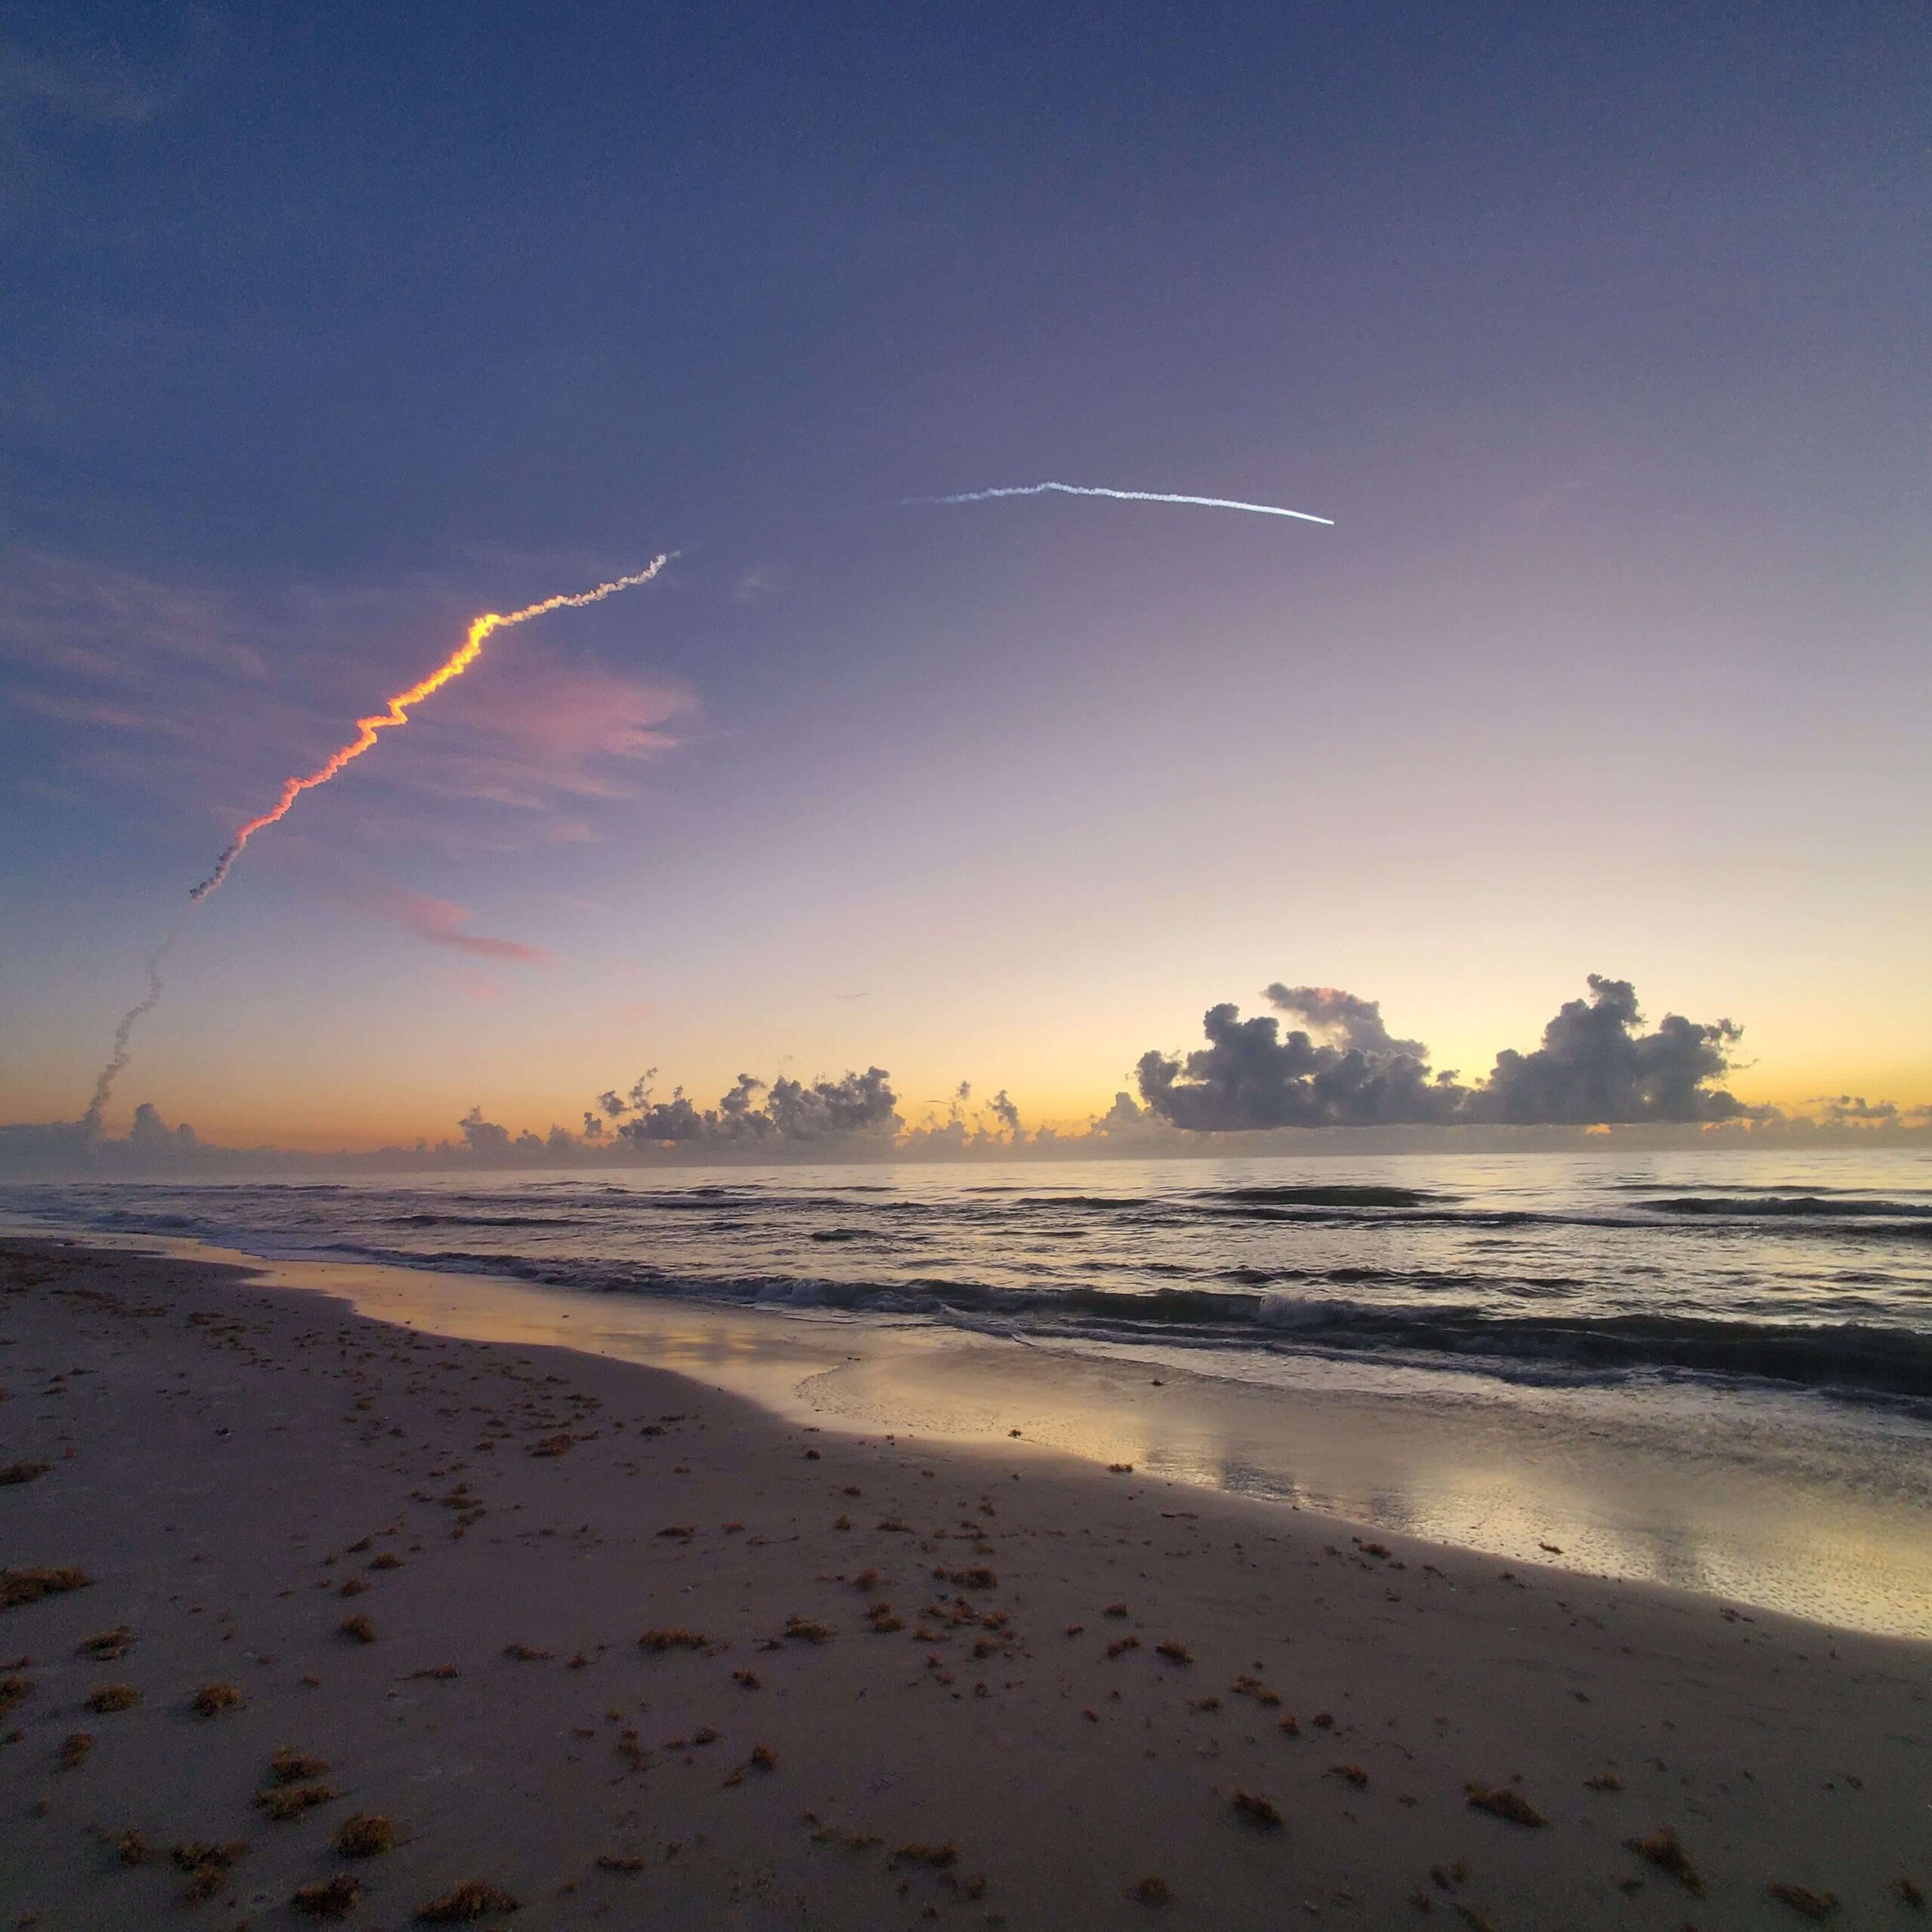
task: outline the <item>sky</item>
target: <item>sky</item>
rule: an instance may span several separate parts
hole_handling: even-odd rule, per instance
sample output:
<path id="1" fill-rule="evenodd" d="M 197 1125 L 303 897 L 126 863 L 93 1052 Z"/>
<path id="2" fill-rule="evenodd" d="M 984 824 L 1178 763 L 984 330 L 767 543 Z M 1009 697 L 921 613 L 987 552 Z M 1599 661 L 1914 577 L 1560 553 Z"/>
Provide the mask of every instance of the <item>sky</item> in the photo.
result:
<path id="1" fill-rule="evenodd" d="M 1198 1048 L 1208 1008 L 1267 1012 L 1266 986 L 1346 988 L 1470 1082 L 1604 974 L 1665 1013 L 1742 1026 L 1724 1084 L 1744 1103 L 1801 1109 L 1825 1094 L 1932 1100 L 1930 690 L 1932 37 L 1916 5 L 778 7 L 90 5 L 11 8 L 0 58 L 0 1121 L 77 1120 L 155 946 L 235 829 L 458 645 L 469 621 L 677 555 L 651 584 L 498 635 L 476 666 L 257 841 L 183 928 L 106 1115 L 118 1132 L 143 1100 L 214 1139 L 325 1148 L 445 1135 L 469 1109 L 540 1132 L 656 1067 L 659 1092 L 888 1067 L 909 1120 L 972 1082 L 1040 1122 L 1102 1112 L 1147 1054 Z M 1050 479 L 1265 501 L 1334 525 L 1051 496 L 941 507 L 903 500 Z"/>

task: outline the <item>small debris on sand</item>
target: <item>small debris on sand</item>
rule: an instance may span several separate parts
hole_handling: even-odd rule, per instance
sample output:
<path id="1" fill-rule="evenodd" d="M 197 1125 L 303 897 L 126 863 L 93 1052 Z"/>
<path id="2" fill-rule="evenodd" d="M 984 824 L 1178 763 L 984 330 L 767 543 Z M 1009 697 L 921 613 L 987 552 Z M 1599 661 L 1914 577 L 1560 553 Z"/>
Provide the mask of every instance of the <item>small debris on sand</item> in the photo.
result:
<path id="1" fill-rule="evenodd" d="M 398 1836 L 392 1822 L 386 1815 L 358 1813 L 345 1820 L 337 1832 L 334 1841 L 336 1850 L 344 1857 L 360 1858 L 377 1855 L 394 1847 Z"/>
<path id="2" fill-rule="evenodd" d="M 211 1718 L 241 1707 L 245 1701 L 242 1694 L 233 1686 L 223 1682 L 214 1682 L 201 1686 L 189 1700 L 189 1707 L 198 1717 Z"/>
<path id="3" fill-rule="evenodd" d="M 927 1865 L 937 1869 L 944 1869 L 957 1862 L 957 1849 L 949 1842 L 933 1844 L 915 1842 L 902 1845 L 891 1854 L 893 1863 L 913 1863 Z"/>
<path id="4" fill-rule="evenodd" d="M 1258 1829 L 1271 1830 L 1281 1829 L 1284 1822 L 1275 1803 L 1266 1797 L 1237 1787 L 1230 1800 L 1233 1809 L 1243 1821 Z"/>
<path id="5" fill-rule="evenodd" d="M 1806 1887 L 1783 1881 L 1772 1881 L 1768 1888 L 1770 1895 L 1805 1918 L 1815 1921 L 1823 1921 L 1835 1913 L 1838 1902 L 1835 1894 L 1818 1893 Z"/>
<path id="6" fill-rule="evenodd" d="M 1515 1789 L 1508 1786 L 1491 1788 L 1472 1783 L 1465 1786 L 1468 1805 L 1515 1823 L 1530 1827 L 1546 1826 L 1548 1820 Z"/>
<path id="7" fill-rule="evenodd" d="M 1130 1884 L 1127 1888 L 1127 1897 L 1137 1903 L 1154 1906 L 1164 1906 L 1171 1900 L 1171 1890 L 1165 1879 L 1158 1875 L 1149 1875 Z"/>
<path id="8" fill-rule="evenodd" d="M 290 1898 L 291 1908 L 298 1914 L 320 1919 L 337 1919 L 346 1917 L 354 1909 L 359 1898 L 360 1886 L 356 1878 L 340 1873 L 328 1880 L 310 1883 L 300 1887 Z"/>
<path id="9" fill-rule="evenodd" d="M 702 1651 L 708 1647 L 709 1640 L 703 1634 L 678 1627 L 647 1630 L 638 1639 L 640 1648 L 659 1654 L 675 1649 Z"/>
<path id="10" fill-rule="evenodd" d="M 478 1879 L 465 1881 L 425 1904 L 414 1914 L 417 1922 L 438 1924 L 475 1922 L 495 1912 L 513 1912 L 521 1909 L 521 1900 L 501 1888 Z"/>
<path id="11" fill-rule="evenodd" d="M 276 1823 L 290 1823 L 311 1809 L 333 1801 L 340 1795 L 334 1789 L 322 1783 L 291 1785 L 275 1785 L 258 1792 L 254 1803 L 271 1820 Z"/>
<path id="12" fill-rule="evenodd" d="M 97 1687 L 85 1700 L 86 1709 L 98 1714 L 109 1714 L 132 1709 L 141 1702 L 140 1692 L 131 1684 L 116 1681 Z"/>
<path id="13" fill-rule="evenodd" d="M 1694 1894 L 1703 1894 L 1704 1882 L 1692 1864 L 1674 1829 L 1666 1826 L 1647 1838 L 1626 1839 L 1624 1846 L 1675 1878 Z"/>
<path id="14" fill-rule="evenodd" d="M 56 1566 L 52 1567 L 0 1570 L 0 1611 L 29 1604 L 49 1595 L 65 1593 L 92 1586 L 96 1580 L 85 1571 L 74 1566 Z"/>

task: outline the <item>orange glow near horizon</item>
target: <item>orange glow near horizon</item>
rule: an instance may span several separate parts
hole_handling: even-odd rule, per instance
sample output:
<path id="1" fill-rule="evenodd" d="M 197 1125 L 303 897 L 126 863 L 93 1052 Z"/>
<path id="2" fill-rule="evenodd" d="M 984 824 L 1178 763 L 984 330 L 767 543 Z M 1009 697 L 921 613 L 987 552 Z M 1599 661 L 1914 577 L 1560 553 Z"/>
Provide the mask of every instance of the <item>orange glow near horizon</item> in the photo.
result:
<path id="1" fill-rule="evenodd" d="M 383 710 L 358 719 L 355 734 L 311 774 L 288 779 L 274 808 L 240 826 L 209 877 L 190 891 L 190 900 L 198 903 L 219 888 L 254 834 L 284 818 L 303 792 L 324 785 L 376 743 L 380 731 L 407 723 L 408 710 L 463 674 L 480 655 L 485 641 L 495 632 L 558 610 L 595 604 L 621 590 L 649 583 L 675 553 L 660 553 L 641 571 L 605 582 L 586 592 L 558 594 L 509 614 L 485 613 L 472 621 L 463 643 L 433 672 L 389 699 Z"/>

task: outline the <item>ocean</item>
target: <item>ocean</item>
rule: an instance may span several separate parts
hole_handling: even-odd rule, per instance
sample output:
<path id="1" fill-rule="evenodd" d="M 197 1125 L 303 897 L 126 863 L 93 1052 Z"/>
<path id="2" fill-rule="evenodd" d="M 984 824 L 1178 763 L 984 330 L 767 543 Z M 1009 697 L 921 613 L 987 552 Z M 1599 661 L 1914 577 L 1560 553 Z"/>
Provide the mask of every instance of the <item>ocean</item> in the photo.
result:
<path id="1" fill-rule="evenodd" d="M 0 1191 L 0 1224 L 269 1259 L 279 1286 L 331 1292 L 379 1318 L 515 1346 L 557 1343 L 677 1370 L 750 1398 L 806 1426 L 1003 1444 L 1013 1435 L 1091 1461 L 1540 1563 L 1651 1581 L 1843 1626 L 1932 1637 L 1932 1155 L 1892 1149 L 783 1166 L 14 1186 Z"/>
<path id="2" fill-rule="evenodd" d="M 1829 1401 L 1932 1407 L 1932 1153 L 1897 1149 L 1814 1152 L 1029 1162 L 481 1174 L 382 1180 L 20 1186 L 0 1190 L 0 1214 L 45 1228 L 192 1236 L 273 1257 L 369 1260 L 631 1296 L 671 1297 L 944 1324 L 1066 1345 L 1101 1344 L 1211 1352 L 1221 1373 L 1272 1377 L 1297 1358 L 1557 1387 L 1679 1382 L 1810 1391 Z"/>

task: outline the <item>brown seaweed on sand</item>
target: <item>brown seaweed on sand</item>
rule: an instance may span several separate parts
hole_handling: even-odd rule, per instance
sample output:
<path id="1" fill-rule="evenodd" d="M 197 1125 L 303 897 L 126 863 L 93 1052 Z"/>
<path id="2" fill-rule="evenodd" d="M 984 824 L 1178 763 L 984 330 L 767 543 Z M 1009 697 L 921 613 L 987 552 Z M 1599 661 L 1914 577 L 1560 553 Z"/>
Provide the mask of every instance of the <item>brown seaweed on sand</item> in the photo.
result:
<path id="1" fill-rule="evenodd" d="M 1625 1846 L 1676 1879 L 1694 1894 L 1701 1894 L 1704 1889 L 1703 1879 L 1694 1868 L 1673 1829 L 1664 1826 L 1648 1838 L 1625 1840 Z"/>
<path id="2" fill-rule="evenodd" d="M 134 1708 L 141 1701 L 140 1691 L 134 1686 L 124 1683 L 109 1683 L 98 1687 L 84 1700 L 87 1709 L 98 1714 L 110 1714 Z"/>
<path id="3" fill-rule="evenodd" d="M 347 1857 L 365 1857 L 376 1855 L 392 1848 L 397 1841 L 397 1833 L 392 1822 L 385 1815 L 357 1813 L 343 1822 L 335 1835 L 334 1846 L 338 1853 Z"/>
<path id="4" fill-rule="evenodd" d="M 25 1484 L 49 1472 L 52 1465 L 45 1462 L 32 1460 L 20 1460 L 0 1466 L 0 1486 L 14 1486 Z"/>
<path id="5" fill-rule="evenodd" d="M 1810 1920 L 1822 1921 L 1835 1913 L 1838 1902 L 1835 1894 L 1818 1893 L 1805 1887 L 1783 1881 L 1773 1881 L 1768 1887 L 1770 1896 Z"/>
<path id="6" fill-rule="evenodd" d="M 83 1570 L 72 1565 L 45 1567 L 0 1570 L 0 1611 L 22 1607 L 52 1595 L 62 1594 L 92 1586 L 96 1580 Z"/>
<path id="7" fill-rule="evenodd" d="M 512 1912 L 521 1909 L 521 1901 L 502 1888 L 481 1881 L 469 1879 L 420 1906 L 414 1915 L 417 1922 L 437 1924 L 468 1923 L 482 1919 L 494 1912 Z"/>
<path id="8" fill-rule="evenodd" d="M 321 1919 L 339 1919 L 347 1916 L 354 1909 L 361 1893 L 358 1881 L 346 1874 L 339 1874 L 328 1880 L 314 1882 L 300 1887 L 290 1898 L 291 1908 L 299 1915 Z"/>
<path id="9" fill-rule="evenodd" d="M 1244 1822 L 1258 1829 L 1272 1830 L 1281 1829 L 1284 1822 L 1275 1803 L 1266 1797 L 1237 1787 L 1230 1800 L 1233 1809 Z"/>
<path id="10" fill-rule="evenodd" d="M 702 1651 L 708 1647 L 709 1639 L 702 1634 L 681 1628 L 648 1629 L 642 1633 L 638 1640 L 640 1648 L 660 1654 L 676 1649 Z"/>
<path id="11" fill-rule="evenodd" d="M 1549 1821 L 1517 1791 L 1508 1786 L 1491 1788 L 1472 1783 L 1465 1786 L 1468 1805 L 1515 1823 L 1531 1827 L 1543 1827 Z"/>
<path id="12" fill-rule="evenodd" d="M 186 1903 L 198 1903 L 214 1896 L 226 1881 L 226 1874 L 248 1849 L 246 1841 L 235 1841 L 219 1844 L 197 1841 L 180 1842 L 172 1847 L 171 1855 L 177 1868 L 189 1876 L 182 1896 Z"/>
<path id="13" fill-rule="evenodd" d="M 1171 1890 L 1164 1878 L 1157 1875 L 1149 1875 L 1129 1884 L 1126 1889 L 1128 1897 L 1135 1902 L 1150 1906 L 1164 1906 L 1171 1901 Z"/>
<path id="14" fill-rule="evenodd" d="M 340 1795 L 334 1788 L 323 1783 L 276 1784 L 258 1792 L 254 1803 L 273 1823 L 291 1822 L 311 1809 L 333 1801 Z"/>

